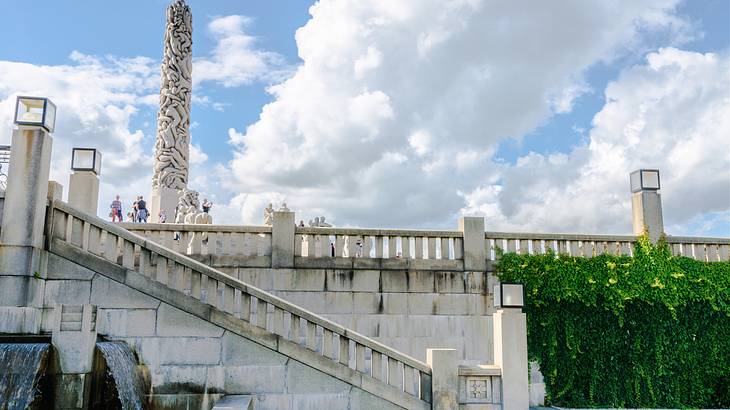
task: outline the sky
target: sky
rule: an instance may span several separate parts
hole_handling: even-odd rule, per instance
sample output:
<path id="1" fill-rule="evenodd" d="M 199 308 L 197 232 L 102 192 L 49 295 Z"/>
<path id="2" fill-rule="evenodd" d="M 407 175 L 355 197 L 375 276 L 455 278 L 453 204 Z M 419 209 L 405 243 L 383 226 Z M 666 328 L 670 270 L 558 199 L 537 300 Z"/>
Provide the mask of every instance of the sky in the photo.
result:
<path id="1" fill-rule="evenodd" d="M 488 231 L 631 234 L 630 171 L 651 167 L 661 171 L 665 232 L 674 235 L 730 236 L 730 2 L 726 0 L 681 1 L 677 0 L 612 1 L 380 0 L 272 0 L 266 1 L 188 0 L 193 13 L 193 89 L 190 187 L 215 203 L 212 212 L 216 224 L 262 224 L 265 205 L 286 203 L 304 222 L 323 215 L 336 226 L 455 229 L 460 215 L 484 215 Z M 128 0 L 124 2 L 27 0 L 0 5 L 0 144 L 9 144 L 16 95 L 48 96 L 59 106 L 50 178 L 67 186 L 72 146 L 95 147 L 103 153 L 99 214 L 104 217 L 115 193 L 129 206 L 136 195 L 150 195 L 166 0 Z"/>

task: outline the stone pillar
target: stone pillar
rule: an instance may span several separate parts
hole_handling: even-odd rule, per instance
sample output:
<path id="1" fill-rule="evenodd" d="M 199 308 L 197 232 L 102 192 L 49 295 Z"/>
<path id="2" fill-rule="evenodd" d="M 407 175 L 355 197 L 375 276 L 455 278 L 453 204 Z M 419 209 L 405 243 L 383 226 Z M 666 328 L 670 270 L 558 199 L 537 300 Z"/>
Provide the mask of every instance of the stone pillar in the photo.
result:
<path id="1" fill-rule="evenodd" d="M 271 262 L 272 268 L 294 268 L 295 216 L 294 212 L 286 211 L 276 211 L 273 213 L 272 234 L 272 251 Z"/>
<path id="2" fill-rule="evenodd" d="M 54 313 L 55 319 L 52 335 L 52 343 L 58 358 L 57 362 L 59 367 L 55 369 L 54 400 L 56 409 L 87 409 L 90 401 L 90 388 L 92 376 L 94 351 L 96 343 L 96 306 L 88 305 L 75 306 L 67 305 L 56 305 Z"/>
<path id="3" fill-rule="evenodd" d="M 73 207 L 86 213 L 93 215 L 97 215 L 99 195 L 99 179 L 95 172 L 89 171 L 75 171 L 71 173 L 69 181 L 69 188 L 68 203 Z"/>
<path id="4" fill-rule="evenodd" d="M 661 197 L 658 191 L 654 190 L 643 190 L 632 193 L 632 203 L 633 229 L 634 235 L 642 235 L 647 230 L 652 243 L 656 243 L 661 235 L 664 231 L 662 211 Z"/>
<path id="5" fill-rule="evenodd" d="M 63 199 L 63 185 L 55 181 L 49 181 L 48 186 L 48 193 L 47 195 L 49 200 L 60 201 Z"/>
<path id="6" fill-rule="evenodd" d="M 502 375 L 502 394 L 503 410 L 527 410 L 529 405 L 528 370 L 526 315 L 518 308 L 503 308 L 496 311 L 493 316 L 494 352 L 495 364 L 501 367 Z"/>
<path id="7" fill-rule="evenodd" d="M 458 368 L 459 362 L 457 349 L 433 349 L 429 348 L 427 351 L 427 362 L 432 370 L 432 410 L 459 410 L 459 389 Z"/>
<path id="8" fill-rule="evenodd" d="M 40 308 L 42 304 L 43 281 L 42 277 L 45 273 L 43 251 L 44 232 L 52 143 L 52 135 L 38 127 L 22 127 L 13 131 L 8 178 L 3 207 L 2 228 L 0 235 L 0 318 L 0 332 L 17 333 L 38 333 L 40 329 Z"/>
<path id="9" fill-rule="evenodd" d="M 483 217 L 463 217 L 459 219 L 459 229 L 463 234 L 463 249 L 464 271 L 486 271 L 486 257 L 485 234 L 485 225 Z"/>

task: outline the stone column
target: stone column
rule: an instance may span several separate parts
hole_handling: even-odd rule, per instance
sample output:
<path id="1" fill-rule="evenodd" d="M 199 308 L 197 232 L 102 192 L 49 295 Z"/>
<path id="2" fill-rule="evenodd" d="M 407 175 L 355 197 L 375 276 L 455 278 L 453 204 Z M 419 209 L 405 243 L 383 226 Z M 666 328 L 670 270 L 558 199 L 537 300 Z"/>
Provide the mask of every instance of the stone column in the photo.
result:
<path id="1" fill-rule="evenodd" d="M 458 351 L 455 349 L 433 349 L 429 348 L 427 351 L 427 362 L 432 370 L 432 410 L 458 410 L 459 406 Z"/>
<path id="2" fill-rule="evenodd" d="M 96 306 L 88 305 L 73 306 L 69 305 L 56 305 L 54 313 L 55 319 L 52 335 L 52 343 L 58 358 L 57 362 L 59 367 L 55 369 L 55 384 L 54 401 L 56 409 L 88 409 L 90 399 L 91 373 L 93 369 L 93 360 L 97 336 L 96 329 Z"/>
<path id="3" fill-rule="evenodd" d="M 648 230 L 649 238 L 655 244 L 664 232 L 661 197 L 657 190 L 643 190 L 632 193 L 632 205 L 633 227 L 634 235 L 641 235 Z"/>
<path id="4" fill-rule="evenodd" d="M 486 258 L 485 235 L 485 225 L 483 217 L 463 217 L 459 219 L 459 229 L 463 234 L 463 249 L 464 271 L 486 271 Z"/>
<path id="5" fill-rule="evenodd" d="M 271 264 L 272 268 L 294 268 L 295 216 L 294 212 L 286 211 L 276 211 L 273 213 L 272 234 L 272 249 Z"/>
<path id="6" fill-rule="evenodd" d="M 70 174 L 68 203 L 73 207 L 86 213 L 93 215 L 97 215 L 99 195 L 99 179 L 95 172 L 89 171 L 75 171 Z"/>
<path id="7" fill-rule="evenodd" d="M 503 410 L 526 410 L 529 406 L 528 367 L 526 323 L 526 315 L 518 308 L 503 308 L 496 311 L 493 316 L 494 354 L 495 364 L 501 367 L 502 375 L 502 394 Z"/>
<path id="8" fill-rule="evenodd" d="M 2 229 L 0 236 L 0 306 L 0 332 L 17 333 L 37 333 L 40 329 L 40 309 L 42 305 L 43 277 L 45 273 L 43 251 L 44 230 L 52 146 L 52 136 L 40 127 L 22 127 L 13 131 L 7 187 L 3 206 Z"/>

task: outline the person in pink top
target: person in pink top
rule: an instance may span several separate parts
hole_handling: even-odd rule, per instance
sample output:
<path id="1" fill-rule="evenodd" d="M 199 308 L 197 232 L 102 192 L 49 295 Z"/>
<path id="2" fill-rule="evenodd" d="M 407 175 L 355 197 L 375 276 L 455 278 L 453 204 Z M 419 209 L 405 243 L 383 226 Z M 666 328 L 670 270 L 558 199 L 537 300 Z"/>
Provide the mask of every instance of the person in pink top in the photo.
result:
<path id="1" fill-rule="evenodd" d="M 123 222 L 122 211 L 122 206 L 119 195 L 116 195 L 116 196 L 115 200 L 113 200 L 110 206 L 111 210 L 110 215 L 112 223 L 118 220 L 118 222 Z"/>

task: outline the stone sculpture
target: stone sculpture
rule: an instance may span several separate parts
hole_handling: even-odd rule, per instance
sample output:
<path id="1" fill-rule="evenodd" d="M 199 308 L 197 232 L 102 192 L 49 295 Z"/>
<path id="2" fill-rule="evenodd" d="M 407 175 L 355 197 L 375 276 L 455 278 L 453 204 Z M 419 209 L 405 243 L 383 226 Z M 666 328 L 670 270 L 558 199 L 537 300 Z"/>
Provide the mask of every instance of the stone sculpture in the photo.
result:
<path id="1" fill-rule="evenodd" d="M 273 205 L 272 203 L 269 203 L 267 207 L 264 210 L 264 225 L 268 226 L 272 226 L 273 224 L 273 214 L 274 210 Z"/>
<path id="2" fill-rule="evenodd" d="M 155 146 L 155 160 L 152 183 L 152 215 L 157 215 L 161 209 L 170 210 L 174 205 L 176 191 L 187 187 L 189 166 L 188 162 L 190 138 L 189 134 L 192 81 L 192 15 L 189 7 L 184 0 L 175 0 L 168 8 L 164 44 L 164 52 L 161 73 L 160 106 L 157 121 L 157 138 Z"/>

